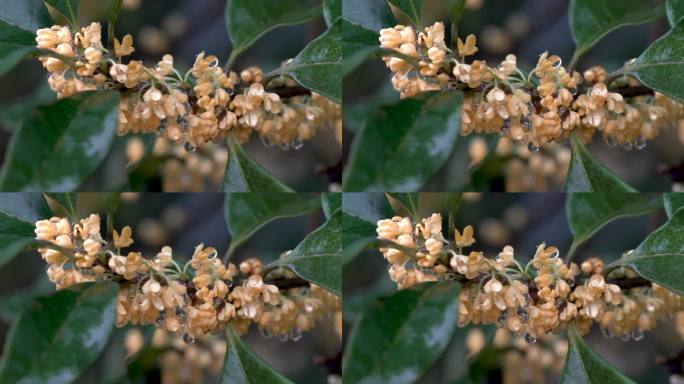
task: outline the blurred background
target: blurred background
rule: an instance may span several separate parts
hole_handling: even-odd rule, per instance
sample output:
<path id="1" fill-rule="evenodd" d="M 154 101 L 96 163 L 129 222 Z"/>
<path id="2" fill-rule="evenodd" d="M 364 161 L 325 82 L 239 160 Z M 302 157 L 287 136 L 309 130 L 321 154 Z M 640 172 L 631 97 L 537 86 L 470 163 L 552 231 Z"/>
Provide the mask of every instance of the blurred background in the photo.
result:
<path id="1" fill-rule="evenodd" d="M 221 256 L 227 250 L 230 240 L 223 209 L 224 194 L 215 193 L 173 194 L 129 194 L 123 194 L 114 220 L 114 226 L 118 231 L 126 225 L 132 226 L 134 243 L 130 249 L 142 252 L 144 257 L 151 258 L 166 244 L 174 249 L 174 259 L 184 262 L 189 259 L 198 243 L 215 247 Z M 163 380 L 164 383 L 216 383 L 216 377 L 212 375 L 212 369 L 220 369 L 223 361 L 212 352 L 209 362 L 204 358 L 176 362 L 167 355 L 144 349 L 133 359 L 126 359 L 127 351 L 138 343 L 141 334 L 149 346 L 160 342 L 152 337 L 153 327 L 125 327 L 115 329 L 110 342 L 101 356 L 77 382 L 82 383 L 126 383 L 120 378 L 125 374 L 127 364 L 131 364 L 130 369 L 141 374 L 145 383 L 158 383 L 167 368 L 178 375 L 190 366 L 189 379 L 184 381 Z M 265 338 L 255 328 L 242 338 L 250 349 L 281 373 L 297 383 L 326 383 L 329 369 L 334 369 L 340 347 L 339 332 L 334 319 L 325 319 L 308 332 L 304 332 L 298 341 L 282 341 L 277 338 Z M 54 285 L 47 280 L 46 265 L 37 252 L 29 251 L 18 256 L 0 269 L 0 343 L 4 344 L 9 328 L 22 304 L 34 296 L 54 292 Z M 326 221 L 321 211 L 294 218 L 280 219 L 266 225 L 236 251 L 233 262 L 257 256 L 265 264 L 274 260 L 283 252 L 294 248 L 309 233 Z M 79 217 L 85 217 L 91 213 L 99 213 L 105 225 L 105 194 L 84 193 L 79 195 Z M 211 352 L 214 343 L 221 339 L 217 337 L 199 341 L 190 347 L 204 347 Z M 175 348 L 187 348 L 181 341 Z"/>
<path id="2" fill-rule="evenodd" d="M 501 62 L 509 52 L 517 55 L 519 67 L 526 72 L 535 65 L 540 54 L 546 51 L 560 56 L 567 66 L 575 46 L 569 29 L 568 10 L 569 0 L 467 0 L 459 29 L 460 36 L 477 35 L 479 51 L 473 58 L 493 64 Z M 475 164 L 485 158 L 487 146 L 483 138 L 472 135 L 460 138 L 453 155 L 440 172 L 424 187 L 425 191 L 440 191 L 461 189 L 466 182 L 468 169 L 477 170 L 474 181 L 476 190 L 496 191 L 561 191 L 570 158 L 569 143 L 545 146 L 539 153 L 531 153 L 525 148 L 512 148 L 511 143 L 502 141 L 496 149 L 496 156 L 478 169 Z M 628 151 L 620 147 L 610 147 L 599 138 L 587 147 L 596 158 L 640 191 L 654 191 L 671 190 L 673 181 L 684 181 L 684 154 L 682 150 L 684 131 L 678 134 L 676 126 L 665 130 L 644 149 Z M 348 156 L 354 133 L 363 127 L 368 115 L 380 105 L 391 104 L 399 100 L 399 94 L 392 89 L 389 71 L 380 59 L 368 61 L 344 79 L 344 114 L 345 118 L 344 157 Z M 651 43 L 670 28 L 665 16 L 657 20 L 640 26 L 625 27 L 612 32 L 582 57 L 576 69 L 581 72 L 595 65 L 603 65 L 609 72 L 621 67 L 627 60 L 639 56 Z M 429 25 L 436 21 L 448 23 L 447 0 L 423 0 L 423 25 Z"/>
<path id="3" fill-rule="evenodd" d="M 148 66 L 154 66 L 166 52 L 174 56 L 176 67 L 184 71 L 191 67 L 197 54 L 204 51 L 217 57 L 224 64 L 231 50 L 224 14 L 226 0 L 124 0 L 122 10 L 116 26 L 116 35 L 120 38 L 127 34 L 133 35 L 135 51 L 131 60 L 142 60 Z M 155 156 L 143 158 L 142 154 L 152 152 L 150 143 L 142 144 L 139 139 L 132 145 L 128 137 L 117 140 L 108 161 L 81 189 L 88 191 L 116 190 L 126 164 L 137 163 L 128 169 L 132 173 L 131 190 L 168 191 L 206 191 L 217 190 L 225 167 L 225 145 L 208 146 L 190 154 L 179 148 L 160 143 L 154 150 Z M 340 158 L 340 150 L 332 128 L 323 130 L 299 150 L 285 151 L 275 147 L 268 148 L 255 138 L 246 147 L 247 152 L 262 166 L 295 190 L 316 191 L 328 191 L 330 183 L 340 180 L 338 165 Z M 7 145 L 12 131 L 20 127 L 22 114 L 33 106 L 52 102 L 56 98 L 47 86 L 47 73 L 37 60 L 30 60 L 23 63 L 2 78 L 3 86 L 0 90 L 0 164 L 4 161 Z M 294 57 L 312 40 L 327 28 L 322 17 L 311 22 L 295 26 L 281 27 L 264 35 L 238 59 L 233 69 L 237 71 L 256 65 L 268 73 L 286 60 Z M 81 1 L 81 25 L 105 20 L 106 1 Z M 105 178 L 111 185 L 102 185 Z"/>
<path id="4" fill-rule="evenodd" d="M 476 243 L 470 250 L 483 251 L 486 257 L 495 257 L 506 244 L 515 247 L 516 259 L 526 262 L 531 259 L 538 245 L 544 242 L 549 246 L 557 246 L 563 256 L 571 244 L 572 236 L 566 219 L 565 206 L 566 195 L 561 193 L 524 193 L 490 194 L 466 193 L 456 215 L 456 226 L 459 230 L 468 225 L 473 225 Z M 499 333 L 493 341 L 499 345 L 515 346 L 510 350 L 516 353 L 481 354 L 477 360 L 466 360 L 483 347 L 486 335 L 493 336 L 493 327 L 470 326 L 465 328 L 458 328 L 446 351 L 433 367 L 416 382 L 423 383 L 455 383 L 468 373 L 468 364 L 475 362 L 474 370 L 486 378 L 487 383 L 545 383 L 557 382 L 565 360 L 566 339 L 563 334 L 541 338 L 534 346 Z M 681 357 L 684 352 L 684 340 L 678 334 L 672 320 L 658 323 L 655 331 L 646 332 L 640 341 L 623 341 L 618 337 L 606 338 L 596 326 L 585 339 L 589 346 L 630 378 L 640 383 L 668 383 L 669 371 L 666 360 L 673 359 L 675 367 L 681 370 Z M 388 274 L 389 264 L 378 250 L 367 250 L 345 266 L 343 271 L 345 338 L 351 326 L 359 317 L 365 306 L 378 296 L 396 293 L 396 284 L 391 281 Z M 668 219 L 662 209 L 643 216 L 619 219 L 603 227 L 586 243 L 578 249 L 573 261 L 578 264 L 588 257 L 600 257 L 606 264 L 621 257 L 623 252 L 635 248 L 649 234 Z M 443 209 L 448 195 L 436 193 L 422 193 L 421 198 L 421 218 Z M 384 199 L 383 194 L 377 194 L 377 199 Z"/>

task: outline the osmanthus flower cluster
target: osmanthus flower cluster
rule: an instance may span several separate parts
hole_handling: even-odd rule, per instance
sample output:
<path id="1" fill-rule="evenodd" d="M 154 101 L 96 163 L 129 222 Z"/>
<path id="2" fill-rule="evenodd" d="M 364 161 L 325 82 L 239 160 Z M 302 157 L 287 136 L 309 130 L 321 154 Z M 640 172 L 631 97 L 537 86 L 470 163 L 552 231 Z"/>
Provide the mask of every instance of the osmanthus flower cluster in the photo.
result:
<path id="1" fill-rule="evenodd" d="M 131 227 L 124 227 L 120 234 L 113 230 L 113 242 L 104 241 L 100 233 L 100 217 L 95 213 L 73 224 L 69 219 L 56 217 L 36 222 L 36 238 L 53 244 L 37 249 L 49 266 L 47 276 L 60 290 L 81 282 L 96 281 L 114 281 L 120 285 L 116 310 L 116 324 L 121 327 L 127 324 L 153 324 L 172 333 L 183 335 L 184 340 L 191 343 L 201 334 L 219 332 L 229 325 L 244 334 L 254 322 L 264 335 L 285 338 L 298 338 L 302 331 L 310 330 L 318 320 L 334 315 L 340 309 L 340 298 L 322 288 L 297 278 L 287 270 L 279 269 L 262 276 L 262 264 L 257 258 L 248 259 L 237 265 L 231 263 L 225 264 L 218 258 L 216 249 L 198 244 L 191 259 L 182 266 L 173 257 L 173 249 L 165 245 L 153 259 L 144 258 L 140 252 L 121 252 L 133 243 Z"/>
<path id="2" fill-rule="evenodd" d="M 626 149 L 643 148 L 648 140 L 655 138 L 662 127 L 676 125 L 684 116 L 684 105 L 642 87 L 635 79 L 623 76 L 610 78 L 602 67 L 593 67 L 583 73 L 568 70 L 562 66 L 560 57 L 543 52 L 534 68 L 527 74 L 518 68 L 517 57 L 511 53 L 497 66 L 489 66 L 485 61 L 477 60 L 467 63 L 466 58 L 478 52 L 475 35 L 469 35 L 464 42 L 458 38 L 456 50 L 449 49 L 444 42 L 444 23 L 438 22 L 422 31 L 415 31 L 413 27 L 400 25 L 379 31 L 381 47 L 398 52 L 398 57 L 387 57 L 383 59 L 393 74 L 392 84 L 402 97 L 410 97 L 428 91 L 459 89 L 465 92 L 461 115 L 461 133 L 465 135 L 472 133 L 496 133 L 527 145 L 533 153 L 546 143 L 567 139 L 575 130 L 584 143 L 590 141 L 595 134 L 600 134 L 609 145 L 621 145 Z"/>
<path id="3" fill-rule="evenodd" d="M 100 23 L 93 23 L 79 31 L 73 31 L 67 26 L 56 26 L 38 30 L 36 40 L 38 48 L 49 50 L 60 56 L 40 57 L 41 61 L 50 74 L 48 83 L 60 98 L 84 91 L 115 89 L 121 92 L 118 133 L 122 135 L 129 133 L 151 133 L 162 135 L 175 142 L 185 143 L 189 151 L 209 141 L 222 139 L 232 134 L 241 142 L 246 142 L 255 131 L 266 145 L 278 145 L 285 149 L 302 147 L 303 141 L 311 139 L 321 127 L 341 128 L 341 110 L 338 104 L 298 86 L 292 79 L 284 76 L 266 77 L 259 67 L 250 67 L 240 73 L 223 71 L 216 57 L 200 53 L 191 69 L 183 74 L 174 67 L 174 57 L 168 54 L 154 67 L 147 67 L 139 60 L 122 61 L 135 51 L 132 37 L 127 35 L 120 41 L 114 38 L 114 47 L 108 51 L 102 44 Z"/>
<path id="4" fill-rule="evenodd" d="M 523 266 L 516 258 L 514 248 L 506 245 L 495 258 L 488 258 L 480 251 L 463 251 L 475 243 L 472 226 L 465 227 L 461 233 L 456 229 L 449 239 L 443 236 L 441 215 L 436 213 L 416 223 L 406 216 L 377 221 L 378 238 L 390 241 L 380 250 L 390 264 L 389 274 L 401 289 L 421 282 L 430 281 L 457 280 L 463 283 L 459 296 L 459 324 L 494 324 L 525 337 L 527 341 L 534 342 L 539 336 L 564 330 L 573 323 L 580 333 L 588 333 L 593 323 L 597 323 L 608 337 L 614 335 L 627 339 L 643 337 L 643 332 L 654 328 L 658 320 L 673 316 L 684 309 L 684 297 L 639 277 L 633 271 L 623 268 L 604 271 L 602 260 L 595 258 L 586 260 L 579 266 L 574 263 L 566 263 L 559 257 L 559 249 L 540 244 L 529 262 Z"/>

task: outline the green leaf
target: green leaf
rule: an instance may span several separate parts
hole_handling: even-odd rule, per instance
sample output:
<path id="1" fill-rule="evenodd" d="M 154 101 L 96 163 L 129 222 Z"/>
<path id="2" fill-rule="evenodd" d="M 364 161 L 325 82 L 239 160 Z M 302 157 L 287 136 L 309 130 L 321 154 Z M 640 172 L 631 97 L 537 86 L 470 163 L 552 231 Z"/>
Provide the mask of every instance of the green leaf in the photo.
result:
<path id="1" fill-rule="evenodd" d="M 392 193 L 388 192 L 387 195 L 396 200 L 405 211 L 411 216 L 415 219 L 420 219 L 420 193 Z"/>
<path id="2" fill-rule="evenodd" d="M 20 1 L 0 1 L 0 20 L 27 32 L 34 34 L 38 29 L 51 26 L 52 20 L 42 0 L 22 0 Z"/>
<path id="3" fill-rule="evenodd" d="M 304 279 L 329 290 L 336 294 L 341 295 L 342 281 L 341 272 L 341 256 L 342 252 L 341 235 L 341 222 L 342 212 L 338 209 L 328 221 L 311 233 L 293 250 L 287 255 L 270 264 L 266 270 L 276 267 L 286 267 Z"/>
<path id="4" fill-rule="evenodd" d="M 7 191 L 68 191 L 76 189 L 97 167 L 106 156 L 114 139 L 117 123 L 119 96 L 116 91 L 80 94 L 72 98 L 62 99 L 51 105 L 37 108 L 11 140 L 3 169 L 0 175 L 0 189 Z"/>
<path id="5" fill-rule="evenodd" d="M 388 0 L 391 4 L 397 7 L 402 12 L 412 20 L 414 24 L 420 29 L 422 29 L 421 18 L 422 6 L 423 0 Z"/>
<path id="6" fill-rule="evenodd" d="M 322 206 L 325 216 L 329 219 L 334 212 L 342 207 L 342 193 L 322 193 L 321 196 L 321 202 Z"/>
<path id="7" fill-rule="evenodd" d="M 289 63 L 278 69 L 274 73 L 289 75 L 301 85 L 336 102 L 341 103 L 342 94 L 341 79 L 341 68 L 342 52 L 341 48 L 342 26 L 343 20 L 340 18 L 324 33 L 311 42 Z"/>
<path id="8" fill-rule="evenodd" d="M 684 15 L 684 0 L 666 0 L 666 5 L 667 17 L 669 21 L 671 26 L 674 26 L 679 19 Z"/>
<path id="9" fill-rule="evenodd" d="M 262 0 L 258 1 L 248 0 L 227 0 L 225 15 L 229 36 L 233 46 L 228 63 L 233 63 L 236 58 L 264 34 L 278 27 L 301 24 L 321 16 L 321 6 L 312 4 L 310 0 Z"/>
<path id="10" fill-rule="evenodd" d="M 684 292 L 684 256 L 684 237 L 680 234 L 684 233 L 684 210 L 680 209 L 674 213 L 671 219 L 651 234 L 634 250 L 628 253 L 625 258 L 617 261 L 616 265 L 626 265 L 630 267 L 643 277 L 678 293 L 683 296 Z"/>
<path id="11" fill-rule="evenodd" d="M 374 224 L 379 220 L 393 217 L 393 211 L 388 202 L 384 193 L 343 193 L 343 210 L 351 214 Z"/>
<path id="12" fill-rule="evenodd" d="M 412 288 L 401 290 L 391 296 L 379 299 L 368 308 L 350 334 L 348 347 L 343 362 L 343 375 L 345 383 L 412 383 L 435 362 L 447 346 L 456 326 L 459 285 L 453 282 L 421 284 Z"/>
<path id="13" fill-rule="evenodd" d="M 330 27 L 338 18 L 342 16 L 342 0 L 323 0 L 323 13 L 327 26 Z"/>
<path id="14" fill-rule="evenodd" d="M 10 332 L 0 364 L 0 382 L 7 383 L 68 383 L 74 381 L 97 357 L 106 345 L 114 324 L 116 300 L 118 289 L 115 283 L 93 284 L 78 285 L 74 289 L 59 291 L 48 297 L 37 299 L 22 311 Z"/>
<path id="15" fill-rule="evenodd" d="M 68 217 L 74 220 L 78 218 L 77 207 L 77 199 L 78 197 L 76 193 L 44 193 L 48 205 L 55 216 L 62 217 Z"/>
<path id="16" fill-rule="evenodd" d="M 630 193 L 573 193 L 567 195 L 566 206 L 566 213 L 569 225 L 574 238 L 569 253 L 573 254 L 578 247 L 589 239 L 605 225 L 619 218 L 645 214 L 662 207 L 661 197 L 654 198 L 653 196 Z"/>
<path id="17" fill-rule="evenodd" d="M 232 137 L 228 141 L 229 157 L 221 190 L 225 192 L 293 192 L 293 190 L 284 184 L 263 168 L 245 152 L 242 146 Z"/>
<path id="18" fill-rule="evenodd" d="M 642 24 L 664 15 L 664 5 L 655 6 L 647 1 L 639 0 L 571 0 L 569 11 L 571 33 L 576 44 L 575 56 L 579 56 L 587 51 L 602 38 L 612 31 L 625 26 Z"/>
<path id="19" fill-rule="evenodd" d="M 342 243 L 343 247 L 342 258 L 342 264 L 344 265 L 348 263 L 352 260 L 371 244 L 377 241 L 376 228 L 376 224 L 345 211 L 342 211 Z"/>
<path id="20" fill-rule="evenodd" d="M 285 193 L 229 193 L 225 195 L 224 209 L 225 219 L 232 237 L 229 249 L 229 254 L 238 246 L 246 241 L 258 230 L 268 223 L 280 218 L 299 216 L 316 210 L 320 205 L 318 198 L 303 194 Z"/>
<path id="21" fill-rule="evenodd" d="M 0 196 L 0 267 L 10 261 L 30 244 L 35 242 L 34 224 L 37 220 L 49 217 L 49 210 L 45 202 L 40 194 L 34 193 L 18 194 L 20 193 L 2 193 Z"/>
<path id="22" fill-rule="evenodd" d="M 572 156 L 566 181 L 565 188 L 565 192 L 637 192 L 635 189 L 620 179 L 611 171 L 592 157 L 586 148 L 574 134 L 571 140 L 572 152 Z"/>
<path id="23" fill-rule="evenodd" d="M 664 201 L 664 205 L 668 218 L 671 218 L 676 211 L 684 205 L 684 193 L 665 193 L 663 196 Z"/>
<path id="24" fill-rule="evenodd" d="M 343 74 L 345 75 L 351 72 L 372 55 L 384 51 L 379 45 L 379 36 L 377 32 L 366 28 L 360 25 L 343 18 L 342 23 L 342 70 Z"/>
<path id="25" fill-rule="evenodd" d="M 79 14 L 80 0 L 43 0 L 48 4 L 52 6 L 57 10 L 74 26 L 79 26 Z"/>
<path id="26" fill-rule="evenodd" d="M 108 2 L 106 12 L 108 22 L 112 24 L 115 24 L 118 18 L 120 11 L 122 7 L 123 0 L 108 0 Z"/>
<path id="27" fill-rule="evenodd" d="M 396 24 L 396 20 L 392 14 L 385 0 L 344 0 L 342 5 L 344 18 L 363 27 L 374 31 L 378 31 L 382 28 L 392 27 Z"/>
<path id="28" fill-rule="evenodd" d="M 7 131 L 12 133 L 18 131 L 25 120 L 35 108 L 39 106 L 53 103 L 57 100 L 56 95 L 49 87 L 46 81 L 34 89 L 28 96 L 21 98 L 14 102 L 0 107 L 0 125 Z"/>
<path id="29" fill-rule="evenodd" d="M 624 73 L 632 73 L 645 85 L 655 90 L 681 102 L 684 102 L 684 80 L 680 75 L 684 69 L 684 20 L 680 19 L 670 31 L 651 44 L 640 56 L 635 62 L 625 67 L 622 71 Z"/>
<path id="30" fill-rule="evenodd" d="M 603 383 L 633 383 L 633 381 L 623 375 L 600 356 L 591 350 L 584 342 L 582 338 L 576 331 L 573 325 L 568 330 L 569 345 L 565 365 L 560 382 L 563 384 L 575 384 L 590 383 L 594 384 Z"/>
<path id="31" fill-rule="evenodd" d="M 235 332 L 232 327 L 228 327 L 226 332 L 227 338 L 227 349 L 219 382 L 227 384 L 259 384 L 263 383 L 274 384 L 291 384 L 292 382 L 280 374 L 246 347 L 239 336 Z"/>
<path id="32" fill-rule="evenodd" d="M 460 116 L 460 108 L 463 98 L 461 92 L 427 93 L 415 98 L 405 99 L 395 104 L 383 107 L 370 119 L 353 144 L 345 177 L 344 186 L 345 191 L 392 191 L 405 192 L 418 190 L 440 169 L 449 157 L 459 136 Z"/>

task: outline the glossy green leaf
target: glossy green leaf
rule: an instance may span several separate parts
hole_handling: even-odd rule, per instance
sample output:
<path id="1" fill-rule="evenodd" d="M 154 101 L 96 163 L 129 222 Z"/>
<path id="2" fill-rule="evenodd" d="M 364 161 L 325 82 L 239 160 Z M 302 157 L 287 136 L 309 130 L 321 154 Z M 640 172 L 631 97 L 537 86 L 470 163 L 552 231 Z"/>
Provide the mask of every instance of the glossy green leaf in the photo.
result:
<path id="1" fill-rule="evenodd" d="M 396 20 L 392 14 L 385 0 L 343 0 L 342 4 L 343 10 L 343 17 L 348 20 L 370 30 L 377 31 L 383 28 L 393 27 L 396 23 Z"/>
<path id="2" fill-rule="evenodd" d="M 325 216 L 329 219 L 333 213 L 342 207 L 342 193 L 336 193 L 332 192 L 330 193 L 325 193 L 321 194 L 321 202 L 322 206 Z"/>
<path id="3" fill-rule="evenodd" d="M 456 327 L 457 317 L 459 284 L 452 282 L 422 284 L 408 289 L 401 290 L 390 296 L 379 299 L 367 309 L 350 333 L 348 345 L 343 362 L 343 375 L 345 383 L 389 383 L 400 384 L 413 382 L 436 361 L 448 344 Z"/>
<path id="4" fill-rule="evenodd" d="M 47 203 L 55 216 L 62 217 L 69 217 L 75 220 L 78 216 L 77 211 L 77 203 L 78 195 L 75 193 L 51 193 L 44 193 Z"/>
<path id="5" fill-rule="evenodd" d="M 388 0 L 391 4 L 395 6 L 402 12 L 412 20 L 415 25 L 421 28 L 421 20 L 422 8 L 423 0 Z"/>
<path id="6" fill-rule="evenodd" d="M 264 34 L 278 27 L 283 26 L 300 24 L 321 16 L 321 6 L 307 0 L 227 0 L 225 15 L 228 31 L 233 47 L 229 60 L 231 63 L 243 52 Z"/>
<path id="7" fill-rule="evenodd" d="M 123 0 L 108 0 L 108 2 L 106 12 L 108 22 L 115 24 L 117 20 L 122 7 Z"/>
<path id="8" fill-rule="evenodd" d="M 663 196 L 664 201 L 664 205 L 668 218 L 671 218 L 676 211 L 680 208 L 684 206 L 684 193 L 665 193 Z"/>
<path id="9" fill-rule="evenodd" d="M 579 56 L 591 48 L 602 38 L 612 31 L 625 26 L 642 24 L 664 15 L 664 8 L 661 4 L 655 6 L 647 1 L 641 0 L 572 0 L 569 9 L 570 24 L 572 35 L 577 46 L 575 55 Z"/>
<path id="10" fill-rule="evenodd" d="M 19 130 L 25 119 L 29 117 L 31 113 L 36 107 L 53 103 L 57 100 L 56 95 L 49 87 L 46 81 L 45 83 L 38 86 L 28 95 L 1 107 L 0 108 L 0 125 L 8 132 L 15 132 Z"/>
<path id="11" fill-rule="evenodd" d="M 6 73 L 24 59 L 30 55 L 39 52 L 36 46 L 35 35 L 35 31 L 47 22 L 41 14 L 46 11 L 42 3 L 37 3 L 30 1 L 25 4 L 17 4 L 11 9 L 7 9 L 9 2 L 4 2 L 0 4 L 0 76 Z"/>
<path id="12" fill-rule="evenodd" d="M 330 27 L 338 18 L 342 16 L 342 0 L 323 0 L 323 13 L 327 26 Z"/>
<path id="13" fill-rule="evenodd" d="M 635 62 L 625 67 L 622 72 L 634 74 L 643 84 L 655 90 L 681 102 L 684 102 L 684 79 L 680 75 L 684 69 L 684 20 L 680 19 L 670 31 L 651 44 L 640 56 Z"/>
<path id="14" fill-rule="evenodd" d="M 622 374 L 614 367 L 610 365 L 607 361 L 590 349 L 584 342 L 582 338 L 576 331 L 573 325 L 568 329 L 568 336 L 569 342 L 565 365 L 560 382 L 563 384 L 591 384 L 610 383 L 621 384 L 632 383 L 634 382 Z"/>
<path id="15" fill-rule="evenodd" d="M 229 193 L 225 195 L 224 210 L 225 217 L 231 236 L 230 252 L 250 238 L 258 230 L 268 223 L 280 218 L 299 216 L 315 210 L 320 206 L 319 200 L 311 195 L 288 193 Z"/>
<path id="16" fill-rule="evenodd" d="M 27 223 L 34 223 L 39 220 L 51 217 L 51 212 L 42 194 L 38 193 L 0 193 L 0 212 L 7 214 Z"/>
<path id="17" fill-rule="evenodd" d="M 377 32 L 345 19 L 342 19 L 342 71 L 345 75 L 351 72 L 372 55 L 384 51 L 379 45 L 379 36 Z"/>
<path id="18" fill-rule="evenodd" d="M 618 261 L 618 265 L 628 265 L 644 278 L 670 289 L 680 294 L 684 294 L 684 256 L 684 220 L 684 210 L 681 209 L 674 213 L 670 220 L 648 236 L 637 248 L 627 254 L 625 258 Z"/>
<path id="19" fill-rule="evenodd" d="M 418 219 L 420 216 L 420 193 L 392 193 L 388 192 L 387 195 L 394 199 L 399 203 L 400 207 L 404 209 L 407 213 L 415 219 Z"/>
<path id="20" fill-rule="evenodd" d="M 284 184 L 263 168 L 245 152 L 242 146 L 233 138 L 228 139 L 229 157 L 221 190 L 225 192 L 293 192 L 293 190 Z"/>
<path id="21" fill-rule="evenodd" d="M 434 93 L 430 92 L 415 98 L 405 99 L 395 104 L 383 107 L 373 116 L 355 140 L 351 150 L 349 165 L 346 171 L 344 183 L 344 191 L 389 191 L 406 192 L 418 190 L 441 168 L 449 157 L 459 136 L 460 116 L 460 108 L 463 98 L 461 92 L 448 92 Z"/>
<path id="22" fill-rule="evenodd" d="M 384 193 L 343 193 L 343 210 L 353 215 L 372 223 L 376 223 L 379 220 L 393 217 L 393 211 L 388 202 Z"/>
<path id="23" fill-rule="evenodd" d="M 342 258 L 342 264 L 344 265 L 348 263 L 352 260 L 371 244 L 377 241 L 376 228 L 376 224 L 352 214 L 343 210 L 342 213 L 342 243 L 343 247 Z"/>
<path id="24" fill-rule="evenodd" d="M 57 10 L 74 26 L 78 26 L 79 22 L 79 14 L 80 0 L 43 0 L 48 4 L 52 6 Z"/>
<path id="25" fill-rule="evenodd" d="M 679 19 L 684 15 L 684 0 L 666 0 L 666 6 L 667 16 L 671 26 L 674 26 Z"/>
<path id="26" fill-rule="evenodd" d="M 0 267 L 11 260 L 28 245 L 33 243 L 35 235 L 33 223 L 26 222 L 0 211 Z"/>
<path id="27" fill-rule="evenodd" d="M 10 332 L 0 364 L 0 383 L 69 383 L 75 380 L 97 357 L 106 345 L 114 324 L 116 299 L 118 288 L 114 283 L 88 283 L 57 292 L 50 296 L 37 299 L 22 311 Z"/>
<path id="28" fill-rule="evenodd" d="M 42 0 L 24 0 L 18 1 L 8 0 L 4 0 L 0 2 L 0 20 L 5 22 L 18 28 L 33 34 L 40 28 L 48 27 L 52 25 L 52 20 Z"/>
<path id="29" fill-rule="evenodd" d="M 572 155 L 565 186 L 565 192 L 637 192 L 635 189 L 617 177 L 613 172 L 593 158 L 584 145 L 583 145 L 574 134 L 571 140 L 572 151 Z"/>
<path id="30" fill-rule="evenodd" d="M 570 229 L 574 237 L 570 252 L 571 254 L 582 244 L 589 239 L 605 225 L 619 218 L 645 214 L 661 207 L 663 202 L 660 197 L 630 193 L 602 193 L 573 193 L 567 195 L 566 206 L 566 214 Z"/>
<path id="31" fill-rule="evenodd" d="M 106 156 L 115 136 L 119 99 L 118 92 L 83 93 L 71 98 L 60 100 L 49 106 L 39 107 L 12 138 L 0 177 L 0 189 L 7 191 L 68 191 L 76 189 L 97 167 Z"/>
<path id="32" fill-rule="evenodd" d="M 289 75 L 301 85 L 340 104 L 342 99 L 341 73 L 342 52 L 341 48 L 342 26 L 343 20 L 340 18 L 324 33 L 311 42 L 289 63 L 274 72 Z"/>
<path id="33" fill-rule="evenodd" d="M 340 295 L 342 286 L 341 265 L 342 246 L 341 241 L 341 224 L 342 210 L 337 210 L 328 221 L 311 233 L 293 250 L 287 255 L 270 264 L 267 269 L 280 266 L 290 269 L 300 277 Z"/>
<path id="34" fill-rule="evenodd" d="M 238 334 L 229 326 L 226 332 L 227 337 L 227 349 L 219 382 L 223 384 L 259 384 L 263 383 L 274 384 L 291 384 L 292 382 L 280 374 L 273 368 L 248 349 L 242 341 Z"/>

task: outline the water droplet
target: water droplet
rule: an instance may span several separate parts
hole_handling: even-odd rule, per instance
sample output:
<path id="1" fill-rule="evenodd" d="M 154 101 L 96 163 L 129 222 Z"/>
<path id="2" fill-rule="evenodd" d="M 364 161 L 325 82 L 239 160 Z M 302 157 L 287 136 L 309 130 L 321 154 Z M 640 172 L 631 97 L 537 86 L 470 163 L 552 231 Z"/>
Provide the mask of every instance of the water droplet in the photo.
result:
<path id="1" fill-rule="evenodd" d="M 626 251 L 621 255 L 624 257 L 628 257 L 632 255 L 634 251 L 635 250 L 631 249 Z"/>
<path id="2" fill-rule="evenodd" d="M 196 151 L 196 147 L 195 147 L 191 144 L 188 142 L 186 142 L 184 146 L 185 150 L 188 152 L 194 152 Z"/>
<path id="3" fill-rule="evenodd" d="M 501 136 L 507 136 L 510 130 L 510 119 L 505 119 L 502 127 L 499 133 L 500 133 Z"/>
<path id="4" fill-rule="evenodd" d="M 630 334 L 624 334 L 620 336 L 621 340 L 625 342 L 626 342 L 630 341 L 631 337 L 630 338 Z"/>
<path id="5" fill-rule="evenodd" d="M 622 144 L 622 148 L 628 151 L 631 151 L 633 148 L 633 144 L 631 142 L 627 142 Z"/>
<path id="6" fill-rule="evenodd" d="M 554 259 L 559 257 L 559 250 L 557 249 L 555 250 L 551 253 L 550 258 Z"/>
<path id="7" fill-rule="evenodd" d="M 605 139 L 606 144 L 610 147 L 614 147 L 617 145 L 612 137 L 613 136 L 607 136 Z"/>
<path id="8" fill-rule="evenodd" d="M 559 58 L 558 61 L 557 60 L 554 64 L 555 68 L 556 66 L 557 68 L 562 66 L 562 59 Z"/>
<path id="9" fill-rule="evenodd" d="M 632 337 L 635 341 L 639 341 L 643 339 L 644 335 L 643 331 L 639 328 L 637 328 L 633 331 L 632 336 Z"/>
<path id="10" fill-rule="evenodd" d="M 184 333 L 182 337 L 183 341 L 187 344 L 193 344 L 196 340 L 194 337 L 187 333 Z"/>
<path id="11" fill-rule="evenodd" d="M 284 143 L 280 146 L 283 151 L 287 151 L 290 150 L 290 144 L 288 143 Z"/>
<path id="12" fill-rule="evenodd" d="M 613 338 L 614 336 L 614 335 L 609 329 L 605 328 L 601 328 L 602 333 L 605 337 L 609 338 Z"/>
<path id="13" fill-rule="evenodd" d="M 531 152 L 535 153 L 539 152 L 540 148 L 532 143 L 533 142 L 529 142 L 528 145 L 528 150 Z"/>
<path id="14" fill-rule="evenodd" d="M 523 127 L 523 129 L 525 132 L 529 132 L 531 128 L 531 124 L 530 120 L 527 116 L 523 116 L 522 118 L 521 116 L 520 122 Z"/>
<path id="15" fill-rule="evenodd" d="M 639 138 L 635 140 L 634 145 L 636 149 L 640 150 L 644 149 L 647 145 L 647 143 L 645 139 L 641 137 L 639 137 Z"/>
<path id="16" fill-rule="evenodd" d="M 529 344 L 534 344 L 538 341 L 537 340 L 534 336 L 529 333 L 526 333 L 524 337 L 526 342 Z"/>
<path id="17" fill-rule="evenodd" d="M 290 336 L 289 336 L 292 341 L 298 341 L 302 338 L 302 334 L 300 329 L 297 328 L 290 333 Z"/>
<path id="18" fill-rule="evenodd" d="M 503 312 L 497 320 L 497 322 L 499 327 L 503 327 L 507 319 L 507 313 L 505 312 Z"/>
<path id="19" fill-rule="evenodd" d="M 578 92 L 577 88 L 570 88 L 568 89 L 570 93 L 574 96 L 575 96 L 579 93 Z"/>
<path id="20" fill-rule="evenodd" d="M 291 147 L 295 150 L 298 150 L 302 148 L 304 145 L 303 141 L 299 138 L 297 138 L 291 143 Z"/>

